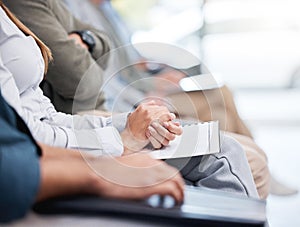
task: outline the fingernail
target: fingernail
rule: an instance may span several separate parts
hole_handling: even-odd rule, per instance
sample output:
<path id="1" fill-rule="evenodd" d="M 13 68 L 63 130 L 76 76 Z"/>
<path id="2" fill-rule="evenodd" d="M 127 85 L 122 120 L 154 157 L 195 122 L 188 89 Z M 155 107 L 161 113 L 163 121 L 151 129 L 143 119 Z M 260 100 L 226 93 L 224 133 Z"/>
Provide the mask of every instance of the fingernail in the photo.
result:
<path id="1" fill-rule="evenodd" d="M 176 119 L 176 115 L 174 113 L 170 113 L 170 115 L 172 119 L 172 120 Z"/>

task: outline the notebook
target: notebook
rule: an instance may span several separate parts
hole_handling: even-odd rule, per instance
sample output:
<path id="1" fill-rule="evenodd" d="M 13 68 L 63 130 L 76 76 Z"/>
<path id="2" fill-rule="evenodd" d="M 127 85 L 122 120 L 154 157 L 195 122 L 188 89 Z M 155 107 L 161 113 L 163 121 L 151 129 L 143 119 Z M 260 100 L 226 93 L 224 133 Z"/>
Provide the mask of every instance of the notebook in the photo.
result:
<path id="1" fill-rule="evenodd" d="M 218 76 L 210 74 L 198 74 L 200 75 L 195 75 L 187 77 L 184 78 L 180 80 L 179 84 L 182 90 L 186 92 L 197 91 L 203 91 L 208 90 L 222 88 L 220 87 L 224 86 L 224 82 L 220 79 L 220 76 Z"/>
<path id="2" fill-rule="evenodd" d="M 211 122 L 206 122 L 202 123 L 198 122 L 197 123 L 185 124 L 183 127 L 183 133 L 181 136 L 177 136 L 175 140 L 171 141 L 169 145 L 158 150 L 152 150 L 148 149 L 147 151 L 153 158 L 158 159 L 173 159 L 178 158 L 191 157 L 205 155 L 216 153 L 220 152 L 220 141 L 219 124 L 216 120 Z"/>
<path id="3" fill-rule="evenodd" d="M 132 201 L 108 199 L 90 196 L 72 197 L 54 199 L 37 204 L 33 207 L 35 211 L 42 214 L 61 214 L 84 215 L 90 215 L 99 217 L 108 216 L 116 220 L 124 220 L 124 225 L 126 225 L 126 219 L 137 220 L 141 220 L 147 224 L 152 223 L 159 226 L 220 226 L 224 227 L 228 226 L 232 227 L 253 226 L 264 226 L 266 222 L 266 201 L 243 197 L 238 195 L 199 187 L 186 186 L 184 203 L 181 205 L 172 204 L 172 200 L 167 197 L 162 198 L 157 195 L 152 196 L 148 199 L 139 201 Z"/>

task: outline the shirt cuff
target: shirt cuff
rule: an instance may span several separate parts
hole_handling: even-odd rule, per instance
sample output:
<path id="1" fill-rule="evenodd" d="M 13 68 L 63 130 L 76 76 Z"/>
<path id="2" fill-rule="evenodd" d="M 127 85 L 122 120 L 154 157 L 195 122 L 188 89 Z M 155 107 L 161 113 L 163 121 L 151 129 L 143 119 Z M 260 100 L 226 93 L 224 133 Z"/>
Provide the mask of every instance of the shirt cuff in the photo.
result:
<path id="1" fill-rule="evenodd" d="M 68 138 L 67 147 L 72 149 L 76 149 L 80 150 L 85 151 L 96 156 L 105 156 L 109 155 L 116 156 L 121 156 L 124 152 L 122 140 L 120 135 L 117 129 L 113 127 L 105 127 L 103 128 L 92 129 L 86 130 L 75 130 L 67 129 Z"/>
<path id="2" fill-rule="evenodd" d="M 123 131 L 124 131 L 125 128 L 127 123 L 127 119 L 130 114 L 130 112 L 126 112 L 128 113 L 116 114 L 115 113 L 112 117 L 108 118 L 107 123 L 108 126 L 112 126 L 117 129 L 119 133 Z"/>

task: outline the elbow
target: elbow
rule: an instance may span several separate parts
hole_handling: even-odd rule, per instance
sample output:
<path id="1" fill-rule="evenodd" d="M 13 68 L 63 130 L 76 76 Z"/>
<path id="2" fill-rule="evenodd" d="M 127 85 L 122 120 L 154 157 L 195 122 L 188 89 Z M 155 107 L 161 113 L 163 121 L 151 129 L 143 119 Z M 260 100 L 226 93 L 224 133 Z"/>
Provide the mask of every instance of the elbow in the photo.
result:
<path id="1" fill-rule="evenodd" d="M 27 209 L 23 209 L 21 211 L 19 207 L 14 207 L 10 202 L 9 204 L 3 203 L 1 201 L 0 210 L 0 223 L 8 223 L 22 218 L 26 215 L 27 211 Z"/>
<path id="2" fill-rule="evenodd" d="M 92 67 L 86 71 L 81 74 L 83 75 L 79 78 L 81 79 L 75 81 L 73 86 L 74 86 L 73 92 L 71 91 L 69 95 L 72 97 L 65 97 L 67 98 L 71 98 L 77 101 L 89 101 L 90 99 L 94 99 L 99 96 L 102 95 L 102 87 L 104 83 L 103 76 L 103 71 L 98 69 L 100 69 L 98 65 Z"/>
<path id="3" fill-rule="evenodd" d="M 15 150 L 6 153 L 1 156 L 3 160 L 1 165 L 0 184 L 1 188 L 0 201 L 0 223 L 5 223 L 13 221 L 24 217 L 31 207 L 34 202 L 39 189 L 40 177 L 39 162 L 34 150 L 29 151 L 28 148 L 28 152 L 22 152 L 27 154 L 25 155 L 20 152 L 16 152 Z M 13 164 L 19 168 L 11 168 L 10 166 L 12 162 Z"/>
<path id="4" fill-rule="evenodd" d="M 47 75 L 47 79 L 57 93 L 65 99 L 72 99 L 80 101 L 87 101 L 92 98 L 99 95 L 101 92 L 101 88 L 103 84 L 103 79 L 104 73 L 103 71 L 96 62 L 90 62 L 90 64 L 86 64 L 83 66 L 68 68 L 68 70 L 60 71 L 62 70 L 57 70 L 57 72 L 52 74 L 50 73 Z"/>

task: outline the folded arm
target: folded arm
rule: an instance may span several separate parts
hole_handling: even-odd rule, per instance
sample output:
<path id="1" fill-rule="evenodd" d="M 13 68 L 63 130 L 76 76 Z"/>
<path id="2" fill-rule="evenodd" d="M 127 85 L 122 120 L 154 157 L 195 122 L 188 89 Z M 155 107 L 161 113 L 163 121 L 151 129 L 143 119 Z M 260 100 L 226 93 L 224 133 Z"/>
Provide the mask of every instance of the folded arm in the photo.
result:
<path id="1" fill-rule="evenodd" d="M 103 33 L 97 31 L 91 27 L 81 23 L 72 16 L 62 5 L 59 1 L 48 1 L 40 0 L 34 1 L 30 0 L 26 1 L 20 0 L 14 1 L 5 1 L 6 5 L 40 38 L 51 48 L 54 58 L 54 62 L 50 65 L 49 72 L 47 79 L 51 85 L 55 88 L 56 92 L 66 99 L 73 99 L 75 95 L 78 102 L 89 102 L 100 94 L 100 89 L 103 82 L 103 69 L 94 61 L 104 56 L 101 61 L 103 67 L 108 58 L 109 44 L 109 38 Z M 83 29 L 92 30 L 96 44 L 92 55 L 85 49 L 79 46 L 72 40 L 68 38 L 69 33 L 75 30 L 84 30 Z"/>

